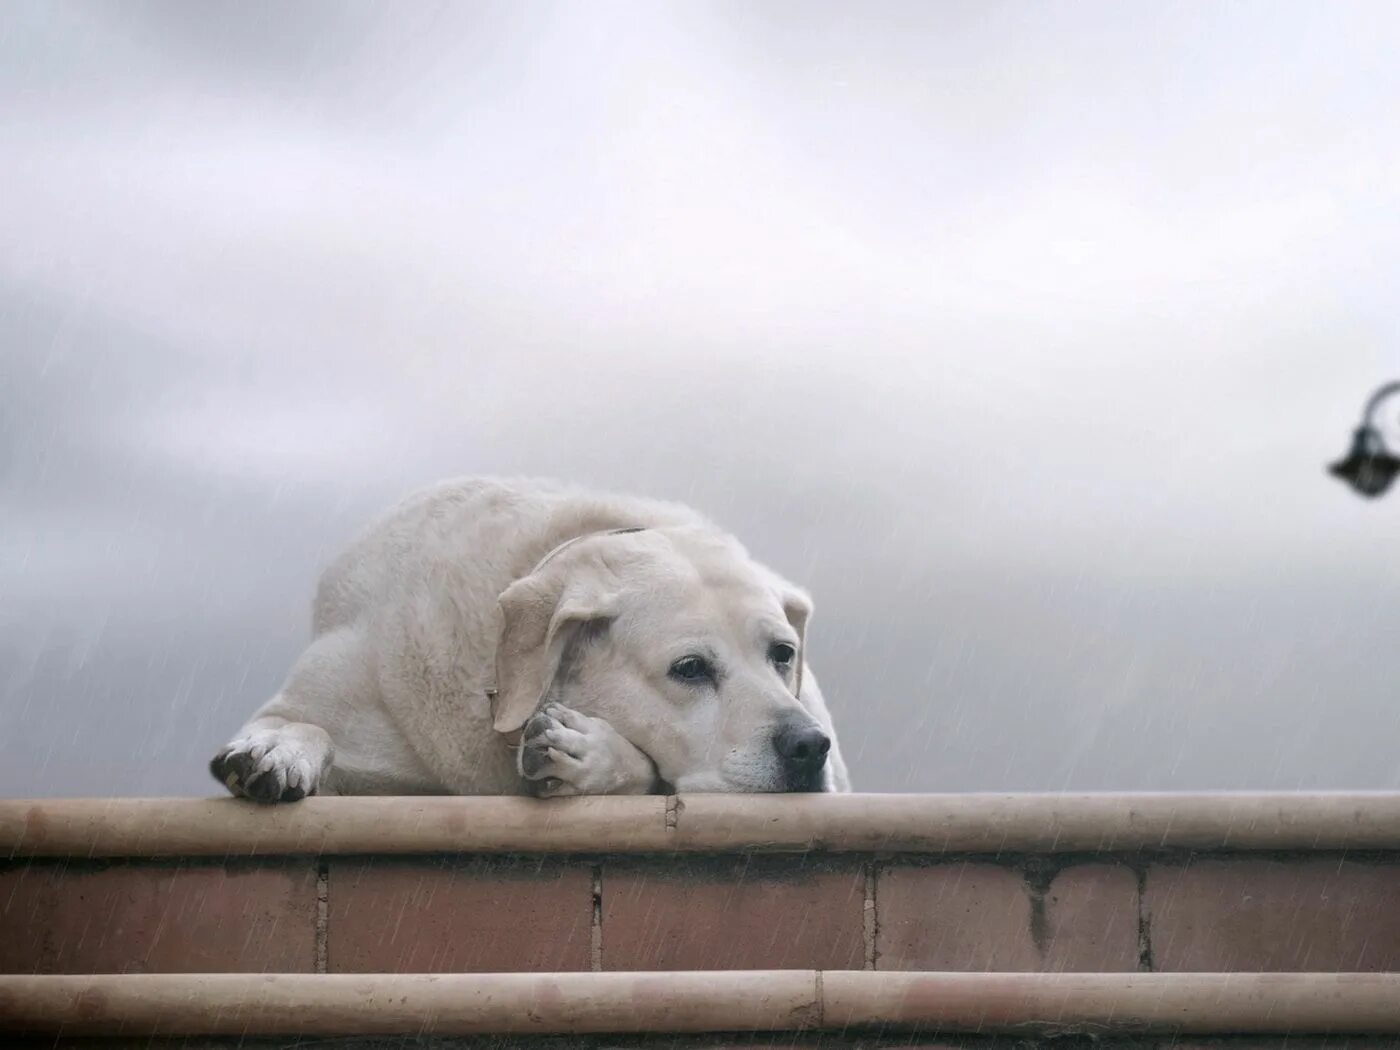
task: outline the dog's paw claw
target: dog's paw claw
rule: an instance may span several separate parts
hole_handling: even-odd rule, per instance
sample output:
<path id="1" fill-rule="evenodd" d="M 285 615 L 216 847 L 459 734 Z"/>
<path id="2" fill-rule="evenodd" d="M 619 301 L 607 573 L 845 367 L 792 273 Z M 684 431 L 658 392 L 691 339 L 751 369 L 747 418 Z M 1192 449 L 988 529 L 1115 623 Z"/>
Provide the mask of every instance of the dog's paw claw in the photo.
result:
<path id="1" fill-rule="evenodd" d="M 632 791 L 640 793 L 648 789 L 654 774 L 650 761 L 604 720 L 587 716 L 556 704 L 550 704 L 529 719 L 523 729 L 518 761 L 520 773 L 535 795 L 546 798 L 582 794 L 604 794 Z"/>
<path id="2" fill-rule="evenodd" d="M 549 737 L 560 728 L 561 724 L 546 710 L 533 715 L 524 727 L 519 762 L 520 773 L 528 780 L 536 782 L 536 787 L 542 790 L 548 781 L 558 779 L 549 775 L 549 771 L 556 763 L 558 756 L 551 746 Z"/>
<path id="3" fill-rule="evenodd" d="M 210 772 L 234 795 L 262 803 L 293 802 L 315 793 L 316 779 L 311 763 L 296 745 L 264 735 L 236 739 L 211 759 Z"/>

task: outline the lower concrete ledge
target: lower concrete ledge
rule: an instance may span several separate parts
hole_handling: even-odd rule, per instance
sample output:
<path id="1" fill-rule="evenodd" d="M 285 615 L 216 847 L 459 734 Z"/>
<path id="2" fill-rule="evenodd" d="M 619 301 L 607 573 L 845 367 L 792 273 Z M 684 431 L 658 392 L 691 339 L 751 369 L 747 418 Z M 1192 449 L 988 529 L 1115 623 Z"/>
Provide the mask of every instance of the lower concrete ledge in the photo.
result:
<path id="1" fill-rule="evenodd" d="M 905 1029 L 1040 1036 L 1059 1034 L 1400 1034 L 1400 974 L 985 974 L 791 970 L 606 974 L 360 975 L 144 975 L 12 976 L 0 978 L 0 1031 L 31 1035 L 211 1036 L 546 1035 L 563 1033 L 884 1031 Z"/>

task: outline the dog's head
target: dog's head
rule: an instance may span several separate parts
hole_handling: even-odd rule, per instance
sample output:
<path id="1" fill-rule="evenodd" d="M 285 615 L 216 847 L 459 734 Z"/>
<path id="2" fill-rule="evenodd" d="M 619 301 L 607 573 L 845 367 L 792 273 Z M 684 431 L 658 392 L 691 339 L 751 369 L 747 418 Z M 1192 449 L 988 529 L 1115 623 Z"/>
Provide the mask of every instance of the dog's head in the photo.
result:
<path id="1" fill-rule="evenodd" d="M 501 594 L 502 630 L 497 654 L 498 692 L 494 707 L 495 729 L 508 733 L 520 728 L 547 696 L 582 713 L 603 718 L 653 760 L 662 779 L 679 791 L 828 791 L 826 756 L 831 740 L 799 700 L 810 601 L 804 593 L 750 560 L 737 544 L 697 529 L 681 527 L 596 535 L 570 545 Z"/>

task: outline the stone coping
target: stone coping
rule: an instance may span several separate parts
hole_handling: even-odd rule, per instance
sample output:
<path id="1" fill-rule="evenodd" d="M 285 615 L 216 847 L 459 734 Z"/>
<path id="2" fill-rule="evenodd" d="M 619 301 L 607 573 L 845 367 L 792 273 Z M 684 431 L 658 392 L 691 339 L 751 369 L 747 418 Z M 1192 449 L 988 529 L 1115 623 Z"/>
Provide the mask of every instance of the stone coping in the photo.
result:
<path id="1" fill-rule="evenodd" d="M 782 970 L 654 973 L 570 973 L 445 975 L 165 974 L 0 976 L 0 1031 L 108 1035 L 339 1035 L 512 1034 L 900 1029 L 990 1033 L 1381 1033 L 1400 1033 L 1400 974 L 1169 974 L 969 973 Z"/>
<path id="2" fill-rule="evenodd" d="M 158 857 L 469 853 L 795 852 L 967 854 L 1120 852 L 1179 849 L 1233 851 L 1400 850 L 1400 792 L 1285 793 L 709 795 L 598 797 L 543 801 L 514 797 L 315 797 L 287 805 L 265 806 L 229 798 L 0 800 L 0 857 Z"/>

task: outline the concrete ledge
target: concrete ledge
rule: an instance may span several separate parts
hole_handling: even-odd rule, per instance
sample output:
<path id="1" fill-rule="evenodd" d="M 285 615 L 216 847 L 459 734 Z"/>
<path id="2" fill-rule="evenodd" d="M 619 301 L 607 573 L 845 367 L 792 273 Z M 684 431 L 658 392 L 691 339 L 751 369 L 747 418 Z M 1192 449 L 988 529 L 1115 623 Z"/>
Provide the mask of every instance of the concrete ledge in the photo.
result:
<path id="1" fill-rule="evenodd" d="M 1400 1033 L 1400 974 L 972 974 L 794 970 L 704 973 L 409 975 L 119 975 L 0 977 L 0 1032 L 154 1036 L 247 1035 L 427 1035 L 769 1031 L 907 1029 L 1037 1035 L 1067 1033 L 1275 1034 Z"/>
<path id="2" fill-rule="evenodd" d="M 1042 853 L 1121 852 L 1146 849 L 1267 850 L 1384 850 L 1400 848 L 1400 793 L 846 795 L 603 797 L 541 802 L 522 798 L 412 797 L 313 798 L 286 806 L 264 807 L 231 799 L 72 799 L 0 801 L 0 857 L 274 856 L 279 855 L 473 853 L 595 853 L 761 851 L 932 853 Z"/>

